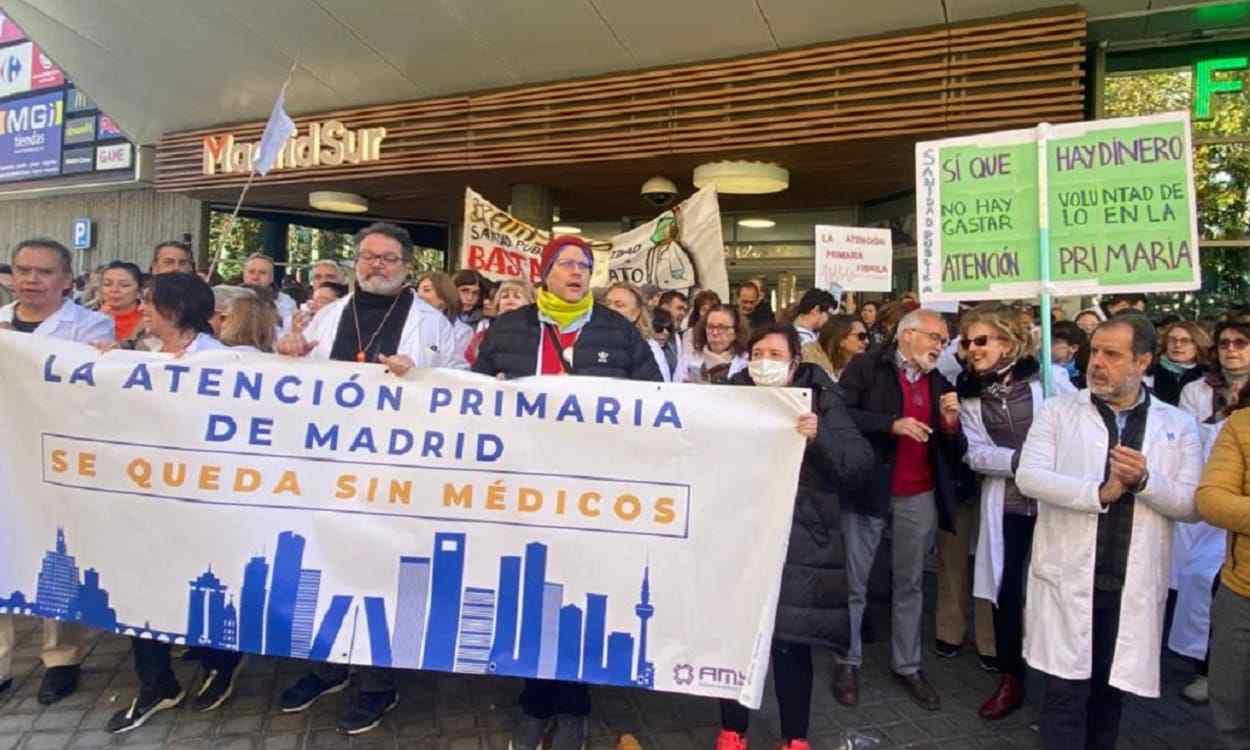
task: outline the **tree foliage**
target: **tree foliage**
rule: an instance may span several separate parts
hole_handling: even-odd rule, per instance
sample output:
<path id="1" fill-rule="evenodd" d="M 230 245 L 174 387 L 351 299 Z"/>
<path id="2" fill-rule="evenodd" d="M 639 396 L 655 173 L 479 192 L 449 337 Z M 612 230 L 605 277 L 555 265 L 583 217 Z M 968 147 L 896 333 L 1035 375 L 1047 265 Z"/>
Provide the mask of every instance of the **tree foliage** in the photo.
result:
<path id="1" fill-rule="evenodd" d="M 1250 239 L 1250 108 L 1250 83 L 1249 79 L 1242 92 L 1222 95 L 1213 100 L 1212 119 L 1193 122 L 1195 146 L 1194 173 L 1200 237 L 1209 242 L 1202 250 L 1203 289 L 1197 294 L 1162 294 L 1157 296 L 1154 307 L 1161 312 L 1172 312 L 1195 317 L 1216 315 L 1234 304 L 1244 304 L 1250 292 L 1250 247 L 1218 247 L 1218 241 Z M 1140 72 L 1107 77 L 1104 95 L 1104 117 L 1134 116 L 1190 109 L 1192 100 L 1192 77 L 1189 69 Z M 1202 143 L 1203 138 L 1239 138 L 1241 143 Z"/>

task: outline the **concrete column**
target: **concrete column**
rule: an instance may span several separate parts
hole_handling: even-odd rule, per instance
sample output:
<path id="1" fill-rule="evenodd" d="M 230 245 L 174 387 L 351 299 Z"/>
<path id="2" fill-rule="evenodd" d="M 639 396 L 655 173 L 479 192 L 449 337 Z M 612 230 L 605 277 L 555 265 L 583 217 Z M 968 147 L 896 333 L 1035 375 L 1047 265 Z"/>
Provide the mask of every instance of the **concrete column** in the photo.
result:
<path id="1" fill-rule="evenodd" d="M 540 229 L 549 231 L 552 226 L 552 215 L 554 207 L 554 195 L 552 190 L 546 186 L 530 184 L 516 184 L 511 187 L 511 212 L 513 216 Z"/>

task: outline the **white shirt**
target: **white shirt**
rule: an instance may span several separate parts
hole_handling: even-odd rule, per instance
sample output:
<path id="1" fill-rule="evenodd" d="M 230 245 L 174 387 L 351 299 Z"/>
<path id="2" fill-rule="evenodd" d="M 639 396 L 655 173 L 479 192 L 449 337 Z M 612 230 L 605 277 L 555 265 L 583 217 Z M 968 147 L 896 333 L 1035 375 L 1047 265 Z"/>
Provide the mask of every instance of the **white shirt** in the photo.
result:
<path id="1" fill-rule="evenodd" d="M 457 350 L 454 329 L 444 314 L 417 297 L 413 290 L 402 292 L 412 294 L 414 298 L 403 327 L 397 353 L 407 356 L 419 367 L 448 367 L 456 369 L 469 369 L 462 350 Z M 308 325 L 303 334 L 308 342 L 317 342 L 317 347 L 307 356 L 319 360 L 329 360 L 337 334 L 340 321 L 354 295 L 350 294 L 322 308 Z"/>
<path id="2" fill-rule="evenodd" d="M 57 311 L 40 323 L 33 334 L 82 343 L 109 342 L 115 340 L 115 324 L 112 318 L 106 315 L 91 311 L 67 299 Z M 13 324 L 17 301 L 0 308 L 0 323 Z"/>

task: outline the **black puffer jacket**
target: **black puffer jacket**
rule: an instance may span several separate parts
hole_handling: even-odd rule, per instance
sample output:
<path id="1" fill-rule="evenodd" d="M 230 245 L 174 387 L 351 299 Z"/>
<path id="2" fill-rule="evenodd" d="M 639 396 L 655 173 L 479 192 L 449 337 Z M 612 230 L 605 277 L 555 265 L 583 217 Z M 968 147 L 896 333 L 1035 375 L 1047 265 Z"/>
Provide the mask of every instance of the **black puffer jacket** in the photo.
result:
<path id="1" fill-rule="evenodd" d="M 1169 370 L 1156 362 L 1147 373 L 1153 377 L 1152 393 L 1164 402 L 1174 406 L 1178 406 L 1181 393 L 1185 386 L 1192 382 L 1202 379 L 1208 372 L 1206 365 L 1198 364 L 1178 375 Z"/>
<path id="2" fill-rule="evenodd" d="M 581 331 L 573 348 L 573 370 L 576 375 L 618 378 L 636 380 L 662 381 L 662 375 L 650 346 L 643 340 L 636 327 L 615 311 L 603 306 L 595 305 L 589 321 Z M 541 330 L 537 305 L 532 304 L 498 317 L 488 330 L 482 342 L 473 368 L 475 372 L 491 375 L 503 374 L 508 378 L 532 376 L 537 373 Z"/>
<path id="3" fill-rule="evenodd" d="M 788 549 L 783 574 L 776 619 L 774 637 L 783 641 L 830 647 L 843 652 L 849 647 L 849 618 L 845 550 L 841 531 L 839 489 L 871 468 L 873 461 L 871 446 L 850 419 L 837 386 L 818 365 L 800 364 L 792 386 L 812 389 L 813 412 L 819 417 L 818 437 L 807 445 L 801 467 Z M 730 379 L 732 385 L 754 385 L 748 372 L 743 370 Z"/>

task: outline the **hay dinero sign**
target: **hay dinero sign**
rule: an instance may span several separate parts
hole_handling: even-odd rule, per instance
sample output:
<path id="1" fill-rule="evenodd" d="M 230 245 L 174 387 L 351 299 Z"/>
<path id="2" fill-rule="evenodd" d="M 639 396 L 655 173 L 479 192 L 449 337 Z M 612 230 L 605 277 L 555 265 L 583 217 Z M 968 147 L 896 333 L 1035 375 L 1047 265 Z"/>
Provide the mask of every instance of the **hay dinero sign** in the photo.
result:
<path id="1" fill-rule="evenodd" d="M 310 123 L 302 134 L 298 133 L 288 140 L 280 152 L 274 165 L 273 170 L 331 166 L 376 161 L 380 159 L 380 149 L 388 131 L 383 127 L 348 129 L 339 119 Z M 202 146 L 203 175 L 249 173 L 260 141 L 239 143 L 232 133 L 204 136 Z"/>

